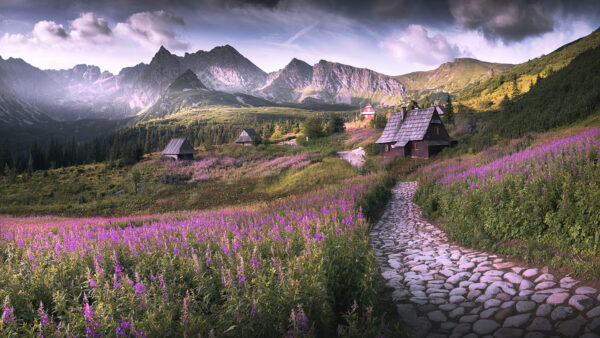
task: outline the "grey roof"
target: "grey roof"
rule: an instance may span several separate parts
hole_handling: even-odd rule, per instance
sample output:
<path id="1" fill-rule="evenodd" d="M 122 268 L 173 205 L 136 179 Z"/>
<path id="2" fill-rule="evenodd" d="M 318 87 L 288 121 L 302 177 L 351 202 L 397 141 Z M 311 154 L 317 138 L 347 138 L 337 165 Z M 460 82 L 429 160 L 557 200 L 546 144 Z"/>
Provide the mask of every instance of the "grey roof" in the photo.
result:
<path id="1" fill-rule="evenodd" d="M 419 140 L 423 140 L 431 120 L 436 107 L 428 107 L 430 108 L 415 109 L 408 111 L 404 120 L 396 136 L 397 143 L 392 147 L 403 147 L 410 141 Z"/>
<path id="2" fill-rule="evenodd" d="M 397 112 L 393 112 L 390 116 L 383 132 L 380 138 L 375 143 L 385 143 L 396 142 L 396 136 L 402 123 L 402 111 Z"/>
<path id="3" fill-rule="evenodd" d="M 247 129 L 243 129 L 239 136 L 234 142 L 237 143 L 248 143 L 252 142 L 253 138 L 254 139 L 262 140 L 260 136 L 254 129 L 250 128 L 245 128 Z"/>
<path id="4" fill-rule="evenodd" d="M 402 111 L 392 113 L 381 136 L 375 143 L 390 143 L 395 142 L 394 147 L 403 147 L 410 141 L 423 140 L 433 116 L 435 111 L 443 111 L 437 106 L 434 106 L 426 108 L 419 108 L 407 111 L 403 120 L 402 117 Z"/>
<path id="5" fill-rule="evenodd" d="M 169 143 L 161 153 L 163 155 L 177 155 L 198 154 L 193 148 L 189 142 L 184 138 L 175 138 L 171 139 Z"/>

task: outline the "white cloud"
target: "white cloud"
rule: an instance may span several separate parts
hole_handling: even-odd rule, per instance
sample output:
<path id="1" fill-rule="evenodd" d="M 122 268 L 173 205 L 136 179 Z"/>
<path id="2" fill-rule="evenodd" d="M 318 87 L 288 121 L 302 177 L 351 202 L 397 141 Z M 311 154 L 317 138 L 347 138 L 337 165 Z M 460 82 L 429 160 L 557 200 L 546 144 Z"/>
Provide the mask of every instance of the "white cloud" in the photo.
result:
<path id="1" fill-rule="evenodd" d="M 114 29 L 115 33 L 123 37 L 131 39 L 148 48 L 155 49 L 162 45 L 169 49 L 180 50 L 184 50 L 188 48 L 188 43 L 178 39 L 176 35 L 175 29 L 185 25 L 183 18 L 173 15 L 162 10 L 153 12 L 142 12 L 136 13 L 130 16 L 126 23 L 118 23 Z"/>
<path id="2" fill-rule="evenodd" d="M 430 36 L 427 30 L 421 25 L 409 25 L 405 31 L 399 34 L 395 34 L 386 38 L 379 42 L 379 47 L 389 51 L 396 57 L 406 62 L 434 66 L 444 62 L 450 61 L 464 54 L 457 45 L 449 43 L 445 37 L 439 33 Z"/>
<path id="3" fill-rule="evenodd" d="M 86 12 L 88 13 L 83 13 L 76 19 L 71 22 L 71 31 L 70 35 L 75 39 L 80 40 L 86 40 L 92 42 L 104 42 L 109 41 L 112 34 L 112 31 L 105 19 L 99 18 L 92 12 Z"/>
<path id="4" fill-rule="evenodd" d="M 69 39 L 69 34 L 65 30 L 63 26 L 53 21 L 48 21 L 44 20 L 37 23 L 35 25 L 32 32 L 33 38 L 42 43 L 52 44 L 55 43 L 60 43 L 65 41 Z"/>

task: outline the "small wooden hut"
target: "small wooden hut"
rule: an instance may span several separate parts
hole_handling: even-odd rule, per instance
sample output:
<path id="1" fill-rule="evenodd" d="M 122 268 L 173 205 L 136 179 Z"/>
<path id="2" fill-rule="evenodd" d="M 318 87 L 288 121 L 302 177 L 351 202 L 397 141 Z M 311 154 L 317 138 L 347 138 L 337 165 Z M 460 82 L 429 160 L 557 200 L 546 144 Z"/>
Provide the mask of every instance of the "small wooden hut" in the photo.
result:
<path id="1" fill-rule="evenodd" d="M 253 144 L 253 142 L 262 142 L 262 138 L 260 136 L 254 129 L 250 128 L 245 128 L 247 129 L 243 129 L 239 136 L 234 142 L 240 144 L 247 146 Z"/>
<path id="2" fill-rule="evenodd" d="M 444 114 L 443 110 L 438 106 L 433 106 L 426 108 L 419 108 L 408 111 L 404 107 L 401 111 L 392 113 L 380 138 L 376 141 L 380 146 L 381 154 L 385 157 L 393 157 L 391 156 L 418 158 L 427 158 L 440 152 L 443 148 L 456 145 L 457 141 L 450 137 L 441 120 L 440 115 Z"/>
<path id="3" fill-rule="evenodd" d="M 164 157 L 172 158 L 176 160 L 193 160 L 194 155 L 198 153 L 197 152 L 185 138 L 175 138 L 170 140 L 170 141 L 161 154 Z"/>

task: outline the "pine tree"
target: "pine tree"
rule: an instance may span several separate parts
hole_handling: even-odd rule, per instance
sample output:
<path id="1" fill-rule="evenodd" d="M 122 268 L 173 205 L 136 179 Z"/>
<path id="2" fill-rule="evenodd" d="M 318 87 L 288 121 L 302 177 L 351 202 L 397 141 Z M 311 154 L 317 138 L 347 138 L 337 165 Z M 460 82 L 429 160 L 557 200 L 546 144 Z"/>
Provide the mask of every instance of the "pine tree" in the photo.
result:
<path id="1" fill-rule="evenodd" d="M 455 118 L 454 114 L 454 110 L 452 100 L 450 95 L 448 95 L 448 99 L 445 108 L 445 118 L 447 122 L 448 123 L 454 125 Z"/>

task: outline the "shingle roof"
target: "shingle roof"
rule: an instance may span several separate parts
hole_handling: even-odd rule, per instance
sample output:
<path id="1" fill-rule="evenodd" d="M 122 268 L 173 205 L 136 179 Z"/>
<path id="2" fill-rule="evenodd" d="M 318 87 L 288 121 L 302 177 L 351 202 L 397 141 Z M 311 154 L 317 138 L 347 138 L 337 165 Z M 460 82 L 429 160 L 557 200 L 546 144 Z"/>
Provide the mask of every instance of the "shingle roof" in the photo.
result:
<path id="1" fill-rule="evenodd" d="M 402 111 L 398 111 L 400 112 L 395 112 L 391 113 L 390 117 L 380 138 L 375 143 L 387 143 L 396 141 L 396 136 L 402 123 Z"/>
<path id="2" fill-rule="evenodd" d="M 253 138 L 254 139 L 262 140 L 260 136 L 254 129 L 250 128 L 245 128 L 247 129 L 243 129 L 239 136 L 234 142 L 237 143 L 248 143 L 252 142 Z"/>
<path id="3" fill-rule="evenodd" d="M 431 120 L 436 107 L 428 107 L 430 108 L 416 109 L 408 111 L 404 120 L 396 136 L 397 143 L 392 146 L 394 147 L 403 147 L 410 141 L 419 140 L 423 140 Z"/>
<path id="4" fill-rule="evenodd" d="M 197 154 L 197 153 L 190 144 L 185 138 L 175 138 L 171 139 L 169 143 L 161 153 L 163 155 L 178 155 Z"/>

